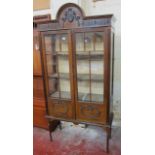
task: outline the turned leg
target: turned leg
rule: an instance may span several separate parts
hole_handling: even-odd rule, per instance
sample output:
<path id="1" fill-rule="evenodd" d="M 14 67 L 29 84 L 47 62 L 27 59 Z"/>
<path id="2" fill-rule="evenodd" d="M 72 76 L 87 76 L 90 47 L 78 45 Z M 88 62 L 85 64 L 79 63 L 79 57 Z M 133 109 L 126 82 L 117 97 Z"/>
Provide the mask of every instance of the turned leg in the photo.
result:
<path id="1" fill-rule="evenodd" d="M 62 130 L 62 125 L 60 120 L 59 129 Z"/>
<path id="2" fill-rule="evenodd" d="M 110 129 L 109 134 L 109 138 L 111 139 L 112 126 L 113 114 L 114 113 L 111 113 L 110 118 L 110 127 L 109 131 Z"/>
<path id="3" fill-rule="evenodd" d="M 51 125 L 50 120 L 48 125 L 49 127 L 49 131 L 50 141 L 53 141 L 52 134 L 52 132 Z"/>
<path id="4" fill-rule="evenodd" d="M 111 134 L 111 128 L 110 127 L 106 127 L 106 152 L 109 153 L 109 141 Z"/>
<path id="5" fill-rule="evenodd" d="M 53 133 L 49 131 L 50 139 L 50 141 L 53 141 L 52 134 Z"/>
<path id="6" fill-rule="evenodd" d="M 53 141 L 52 134 L 53 130 L 54 132 L 55 130 L 60 123 L 60 122 L 61 121 L 57 120 L 50 119 L 48 124 L 49 130 L 50 140 Z M 60 127 L 60 126 L 59 125 L 59 127 Z"/>
<path id="7" fill-rule="evenodd" d="M 111 137 L 112 127 L 110 125 L 110 128 L 109 131 L 110 129 L 109 134 L 109 139 L 111 139 Z"/>
<path id="8" fill-rule="evenodd" d="M 106 140 L 106 152 L 109 153 L 109 135 L 107 133 Z"/>
<path id="9" fill-rule="evenodd" d="M 106 145 L 105 150 L 108 154 L 109 152 L 109 146 L 110 132 L 110 127 L 108 126 L 104 127 L 103 128 L 103 129 L 106 133 Z"/>
<path id="10" fill-rule="evenodd" d="M 88 124 L 85 124 L 85 128 L 89 127 L 88 126 Z"/>
<path id="11" fill-rule="evenodd" d="M 110 118 L 109 124 L 107 126 L 103 126 L 103 128 L 106 132 L 106 151 L 108 154 L 109 150 L 109 141 L 111 137 L 112 126 L 113 114 L 114 113 L 111 113 Z"/>

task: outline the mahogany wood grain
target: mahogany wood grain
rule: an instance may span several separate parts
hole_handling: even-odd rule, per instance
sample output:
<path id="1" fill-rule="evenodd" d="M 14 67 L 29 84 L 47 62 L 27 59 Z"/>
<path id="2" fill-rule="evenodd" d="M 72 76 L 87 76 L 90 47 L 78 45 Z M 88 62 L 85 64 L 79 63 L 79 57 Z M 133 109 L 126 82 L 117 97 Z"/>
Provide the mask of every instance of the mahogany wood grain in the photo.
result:
<path id="1" fill-rule="evenodd" d="M 33 109 L 33 124 L 34 126 L 43 128 L 48 129 L 48 122 L 46 118 L 45 119 L 46 111 L 44 106 L 44 108 L 42 107 L 38 107 L 34 106 Z"/>
<path id="2" fill-rule="evenodd" d="M 41 61 L 39 39 L 39 33 L 37 29 L 34 29 L 33 34 L 33 125 L 39 127 L 48 129 L 48 122 L 45 118 L 46 113 L 45 104 L 45 99 L 44 90 L 42 74 Z"/>
<path id="3" fill-rule="evenodd" d="M 39 37 L 39 32 L 36 30 L 34 30 L 33 33 L 33 75 L 35 76 L 36 75 L 40 75 L 41 76 L 42 75 L 41 60 L 40 52 L 39 47 L 39 39 L 38 35 Z"/>

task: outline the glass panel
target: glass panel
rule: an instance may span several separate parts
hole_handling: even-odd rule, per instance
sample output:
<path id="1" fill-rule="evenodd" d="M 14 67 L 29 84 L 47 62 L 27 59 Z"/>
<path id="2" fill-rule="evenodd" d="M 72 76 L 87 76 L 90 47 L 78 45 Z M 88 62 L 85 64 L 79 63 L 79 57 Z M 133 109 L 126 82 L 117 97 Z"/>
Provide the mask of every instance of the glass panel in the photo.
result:
<path id="1" fill-rule="evenodd" d="M 68 38 L 67 34 L 63 34 L 57 35 L 58 34 L 53 34 L 50 36 L 45 36 L 45 44 L 46 56 L 47 72 L 49 80 L 48 79 L 49 91 L 49 95 L 53 98 L 60 98 L 69 99 L 71 98 L 70 89 L 70 81 L 69 70 L 68 47 Z"/>
<path id="2" fill-rule="evenodd" d="M 91 63 L 91 88 L 92 98 L 91 98 L 93 102 L 103 102 L 103 92 L 104 94 L 103 89 L 104 89 L 103 80 L 103 61 L 92 60 Z"/>
<path id="3" fill-rule="evenodd" d="M 87 33 L 77 33 L 76 36 L 76 54 L 77 74 L 77 80 L 78 100 L 82 101 L 103 103 L 104 97 L 104 82 L 103 84 L 104 76 L 104 56 L 103 58 L 104 52 L 103 32 L 91 32 Z M 84 50 L 79 50 L 79 49 L 83 49 Z"/>
<path id="4" fill-rule="evenodd" d="M 94 45 L 93 41 L 94 37 L 93 39 L 93 33 L 85 33 L 84 44 L 85 42 L 85 51 L 93 51 L 94 49 Z"/>
<path id="5" fill-rule="evenodd" d="M 90 96 L 89 89 L 90 91 L 89 85 L 90 87 L 89 81 L 79 81 L 78 79 L 78 100 L 83 101 L 90 101 Z"/>
<path id="6" fill-rule="evenodd" d="M 53 42 L 53 48 L 54 46 L 56 47 L 52 49 L 56 50 L 53 52 L 57 52 L 60 51 L 60 40 L 59 35 L 56 35 L 55 42 L 54 44 Z M 54 35 L 53 34 L 53 36 L 54 36 Z"/>
<path id="7" fill-rule="evenodd" d="M 104 96 L 103 98 L 104 90 L 103 92 L 104 86 L 103 82 L 104 68 L 103 58 L 104 50 L 103 33 L 104 32 L 95 32 L 94 35 L 94 51 L 90 52 L 91 58 L 91 98 L 92 102 L 103 102 Z"/>
<path id="8" fill-rule="evenodd" d="M 95 50 L 89 54 L 91 54 L 91 88 L 92 98 L 91 98 L 93 102 L 103 102 L 104 98 L 103 93 L 104 95 L 104 86 L 103 81 L 104 75 L 103 77 L 104 73 L 104 61 L 103 63 L 104 57 L 103 59 L 104 51 L 104 45 L 103 36 L 103 32 L 95 32 L 94 35 L 94 40 Z"/>
<path id="9" fill-rule="evenodd" d="M 53 50 L 51 49 L 52 45 L 51 47 L 52 43 L 51 40 L 51 36 L 46 36 L 45 38 L 45 42 L 46 52 Z"/>
<path id="10" fill-rule="evenodd" d="M 103 102 L 103 82 L 100 82 L 102 83 L 92 81 L 91 88 L 92 86 L 92 90 L 91 94 L 92 92 L 91 97 L 92 97 L 91 100 L 93 102 Z"/>
<path id="11" fill-rule="evenodd" d="M 95 49 L 96 51 L 100 51 L 103 52 L 104 48 L 103 34 L 103 32 L 95 32 L 94 36 L 95 34 L 94 38 L 95 36 L 94 40 L 95 38 Z"/>
<path id="12" fill-rule="evenodd" d="M 59 80 L 58 79 L 53 77 L 54 78 L 49 78 L 49 82 L 48 80 L 49 84 L 49 92 L 51 97 L 55 98 L 59 98 L 60 97 L 59 86 Z"/>
<path id="13" fill-rule="evenodd" d="M 61 98 L 70 98 L 70 84 L 69 69 L 69 63 L 68 56 L 65 57 L 61 56 L 63 57 L 59 57 L 59 62 L 58 60 L 59 64 L 59 72 L 60 84 Z"/>
<path id="14" fill-rule="evenodd" d="M 90 101 L 90 95 L 89 97 L 90 89 L 89 74 L 89 61 L 87 60 L 77 60 L 77 73 L 78 89 L 78 100 L 85 101 Z"/>
<path id="15" fill-rule="evenodd" d="M 78 100 L 83 101 L 90 101 L 90 83 L 89 79 L 90 81 L 89 74 L 89 52 L 87 51 L 85 51 L 85 44 L 84 33 L 78 33 L 76 36 L 76 57 L 77 61 L 76 59 L 77 67 L 77 77 L 78 93 Z"/>
<path id="16" fill-rule="evenodd" d="M 66 34 L 62 34 L 60 38 L 61 40 L 61 52 L 65 54 L 68 54 L 68 38 Z"/>
<path id="17" fill-rule="evenodd" d="M 79 53 L 84 51 L 84 34 L 83 33 L 79 33 L 77 34 L 76 35 L 76 52 Z"/>

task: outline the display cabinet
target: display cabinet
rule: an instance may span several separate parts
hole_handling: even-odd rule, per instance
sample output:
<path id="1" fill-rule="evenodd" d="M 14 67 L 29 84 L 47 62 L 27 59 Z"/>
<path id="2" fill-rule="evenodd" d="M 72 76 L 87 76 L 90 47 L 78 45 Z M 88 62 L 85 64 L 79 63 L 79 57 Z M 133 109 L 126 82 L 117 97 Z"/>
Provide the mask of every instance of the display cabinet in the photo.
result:
<path id="1" fill-rule="evenodd" d="M 39 25 L 41 49 L 42 53 L 42 61 L 44 77 L 44 84 L 46 97 L 47 113 L 46 117 L 49 121 L 56 120 L 70 121 L 74 123 L 82 123 L 101 126 L 107 133 L 107 145 L 106 149 L 108 152 L 108 144 L 111 132 L 112 112 L 111 104 L 112 102 L 112 62 L 113 32 L 111 22 L 112 24 L 112 15 L 94 16 L 86 17 L 80 7 L 74 4 L 70 3 L 62 6 L 58 11 L 56 20 L 43 24 Z"/>

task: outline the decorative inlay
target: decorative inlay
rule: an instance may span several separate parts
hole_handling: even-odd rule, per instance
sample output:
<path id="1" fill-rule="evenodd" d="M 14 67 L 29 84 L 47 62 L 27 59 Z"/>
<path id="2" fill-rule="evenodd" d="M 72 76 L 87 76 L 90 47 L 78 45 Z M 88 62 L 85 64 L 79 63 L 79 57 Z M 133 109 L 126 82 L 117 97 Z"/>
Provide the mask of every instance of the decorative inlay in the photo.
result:
<path id="1" fill-rule="evenodd" d="M 75 11 L 71 8 L 67 8 L 69 9 L 66 11 L 65 10 L 65 14 L 63 18 L 62 17 L 63 22 L 67 22 L 65 21 L 72 23 L 74 20 L 77 21 L 78 25 L 80 24 L 79 19 L 80 21 L 80 16 L 77 16 Z"/>
<path id="2" fill-rule="evenodd" d="M 110 19 L 101 19 L 103 20 L 99 19 L 93 19 L 89 20 L 84 20 L 83 23 L 80 24 L 81 26 L 86 27 L 99 26 L 104 26 L 112 24 L 111 23 Z"/>
<path id="3" fill-rule="evenodd" d="M 72 27 L 77 27 L 77 26 L 82 28 L 82 27 L 84 28 L 85 27 L 89 28 L 87 27 L 91 27 L 106 26 L 110 26 L 111 24 L 111 23 L 110 19 L 106 19 L 98 20 L 99 19 L 90 20 L 92 19 L 88 20 L 84 20 L 80 19 L 77 21 L 78 23 L 79 24 Z M 64 19 L 65 17 L 62 19 L 63 24 L 62 22 L 62 27 L 59 23 L 55 23 L 41 24 L 37 26 L 41 29 L 39 30 L 46 30 L 44 29 L 48 30 L 52 30 L 59 29 L 63 28 L 64 25 L 67 20 L 68 19 Z"/>
<path id="4" fill-rule="evenodd" d="M 96 106 L 90 105 L 81 105 L 80 108 L 81 113 L 88 118 L 92 119 L 93 117 L 93 119 L 97 118 L 101 115 L 101 111 L 100 113 L 98 109 Z"/>
<path id="5" fill-rule="evenodd" d="M 59 115 L 59 116 L 63 115 L 61 116 L 66 116 L 67 115 L 68 107 L 66 104 L 60 101 L 59 101 L 55 103 L 54 104 L 53 109 L 55 114 Z"/>

